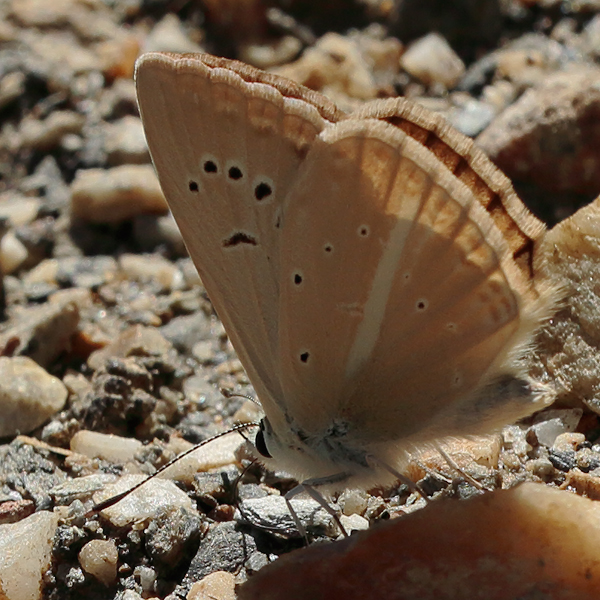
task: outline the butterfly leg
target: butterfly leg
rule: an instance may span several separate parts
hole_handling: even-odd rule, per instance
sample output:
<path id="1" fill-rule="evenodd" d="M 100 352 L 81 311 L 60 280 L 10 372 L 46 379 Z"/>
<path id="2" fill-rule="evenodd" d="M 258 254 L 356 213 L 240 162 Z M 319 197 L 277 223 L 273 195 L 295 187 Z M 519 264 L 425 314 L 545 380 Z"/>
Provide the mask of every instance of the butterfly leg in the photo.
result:
<path id="1" fill-rule="evenodd" d="M 386 463 L 375 456 L 369 454 L 366 458 L 367 462 L 372 466 L 382 468 L 393 475 L 403 484 L 407 486 L 410 490 L 419 494 L 426 502 L 430 501 L 422 488 L 416 483 Z"/>
<path id="2" fill-rule="evenodd" d="M 488 489 L 463 470 L 450 455 L 448 455 L 441 445 L 436 441 L 435 444 L 436 449 L 449 466 L 457 472 L 470 484 L 478 490 L 482 492 L 489 491 Z"/>
<path id="3" fill-rule="evenodd" d="M 345 537 L 349 536 L 342 524 L 335 510 L 329 504 L 320 492 L 315 488 L 324 485 L 329 485 L 341 482 L 348 478 L 350 474 L 344 473 L 340 473 L 333 476 L 309 479 L 297 485 L 284 496 L 289 511 L 301 535 L 307 540 L 307 535 L 306 530 L 300 520 L 291 503 L 291 499 L 300 493 L 305 492 L 333 517 L 340 530 Z"/>

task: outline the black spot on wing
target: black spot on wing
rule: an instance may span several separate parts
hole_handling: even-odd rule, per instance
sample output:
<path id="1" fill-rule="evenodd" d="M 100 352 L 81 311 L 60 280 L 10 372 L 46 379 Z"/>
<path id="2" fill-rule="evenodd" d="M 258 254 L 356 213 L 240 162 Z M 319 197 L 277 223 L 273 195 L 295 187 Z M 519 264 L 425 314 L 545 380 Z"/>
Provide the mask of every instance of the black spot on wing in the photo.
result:
<path id="1" fill-rule="evenodd" d="M 222 243 L 223 247 L 232 247 L 237 246 L 241 244 L 246 244 L 254 246 L 258 246 L 258 242 L 256 238 L 249 234 L 244 232 L 236 232 L 228 238 L 224 239 Z"/>

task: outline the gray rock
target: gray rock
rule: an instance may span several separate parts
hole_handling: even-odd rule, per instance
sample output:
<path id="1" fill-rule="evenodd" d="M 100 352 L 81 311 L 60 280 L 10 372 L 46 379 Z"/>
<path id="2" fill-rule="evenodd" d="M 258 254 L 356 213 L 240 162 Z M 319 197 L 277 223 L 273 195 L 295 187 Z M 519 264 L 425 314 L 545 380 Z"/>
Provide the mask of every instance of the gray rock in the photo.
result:
<path id="1" fill-rule="evenodd" d="M 300 534 L 283 496 L 269 495 L 259 498 L 251 498 L 244 501 L 240 507 L 241 513 L 238 518 L 243 521 L 247 521 L 259 528 L 276 531 L 284 535 L 300 536 Z M 340 533 L 333 517 L 320 504 L 313 500 L 295 496 L 290 502 L 300 521 L 308 532 L 317 535 L 329 535 L 335 537 Z"/>
<path id="2" fill-rule="evenodd" d="M 211 323 L 208 317 L 202 312 L 197 312 L 190 315 L 180 316 L 173 319 L 167 324 L 160 328 L 160 333 L 178 349 L 182 354 L 190 354 L 194 346 L 198 341 L 212 339 L 212 332 Z"/>
<path id="3" fill-rule="evenodd" d="M 91 289 L 101 286 L 114 278 L 118 269 L 117 261 L 111 257 L 102 255 L 90 257 L 68 257 L 62 258 L 57 260 L 56 281 L 59 285 L 67 287 L 78 287 Z"/>
<path id="4" fill-rule="evenodd" d="M 71 479 L 53 487 L 48 491 L 58 505 L 69 506 L 74 500 L 88 500 L 94 493 L 103 489 L 106 485 L 115 481 L 116 476 L 102 473 L 79 477 L 75 479 Z"/>
<path id="5" fill-rule="evenodd" d="M 190 565 L 181 585 L 176 590 L 176 594 L 184 596 L 194 582 L 199 580 L 215 571 L 224 571 L 237 574 L 243 568 L 248 557 L 258 549 L 254 537 L 244 533 L 238 529 L 235 523 L 230 522 L 215 524 L 203 539 L 197 552 Z"/>
<path id="6" fill-rule="evenodd" d="M 171 571 L 178 568 L 185 556 L 196 552 L 200 543 L 201 534 L 203 530 L 202 519 L 198 513 L 184 508 L 175 509 L 168 509 L 159 514 L 156 519 L 151 522 L 145 533 L 145 546 L 154 567 L 158 569 L 162 577 L 167 577 Z"/>
<path id="7" fill-rule="evenodd" d="M 450 111 L 447 117 L 451 124 L 462 133 L 470 137 L 474 137 L 483 131 L 492 121 L 496 114 L 496 111 L 489 104 L 475 100 L 472 100 Z"/>

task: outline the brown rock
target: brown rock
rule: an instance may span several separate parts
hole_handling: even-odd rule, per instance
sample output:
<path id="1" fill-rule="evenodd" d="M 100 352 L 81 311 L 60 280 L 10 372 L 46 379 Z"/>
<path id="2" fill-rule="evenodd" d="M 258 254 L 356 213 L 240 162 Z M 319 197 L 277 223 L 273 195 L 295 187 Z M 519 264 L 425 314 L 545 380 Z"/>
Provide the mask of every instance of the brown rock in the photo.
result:
<path id="1" fill-rule="evenodd" d="M 537 484 L 525 484 L 517 488 L 485 494 L 464 502 L 440 501 L 408 516 L 354 535 L 338 543 L 296 551 L 267 566 L 238 589 L 240 600 L 313 600 L 342 598 L 348 600 L 383 598 L 387 600 L 511 600 L 528 597 L 549 600 L 591 600 L 597 598 L 600 575 L 597 541 L 600 530 L 600 506 L 588 499 Z"/>
<path id="2" fill-rule="evenodd" d="M 200 581 L 196 582 L 191 588 L 187 596 L 187 600 L 235 600 L 235 576 L 230 573 L 222 571 L 216 571 L 205 577 Z"/>
<path id="3" fill-rule="evenodd" d="M 570 192 L 596 195 L 600 190 L 600 92 L 600 68 L 580 68 L 568 72 L 558 73 L 547 78 L 543 84 L 526 92 L 520 99 L 501 114 L 477 137 L 477 143 L 508 176 L 517 180 L 534 183 L 544 190 L 555 192 Z"/>
<path id="4" fill-rule="evenodd" d="M 529 356 L 531 376 L 555 387 L 558 393 L 558 403 L 564 406 L 582 407 L 582 403 L 597 414 L 600 414 L 600 373 L 598 369 L 600 340 L 600 281 L 598 274 L 600 267 L 600 198 L 556 226 L 545 235 L 537 255 L 538 263 L 548 277 L 562 284 L 564 299 L 559 310 L 548 325 L 543 328 L 538 336 L 536 348 Z"/>
<path id="5" fill-rule="evenodd" d="M 35 512 L 35 503 L 31 500 L 20 500 L 18 501 L 8 501 L 0 503 L 0 525 L 13 523 L 17 523 Z"/>
<path id="6" fill-rule="evenodd" d="M 73 302 L 67 302 L 31 307 L 23 310 L 11 320 L 0 336 L 0 353 L 5 356 L 12 356 L 23 355 L 28 356 L 40 365 L 46 367 L 52 363 L 61 353 L 69 348 L 71 338 L 77 329 L 80 318 L 80 313 L 77 305 Z"/>

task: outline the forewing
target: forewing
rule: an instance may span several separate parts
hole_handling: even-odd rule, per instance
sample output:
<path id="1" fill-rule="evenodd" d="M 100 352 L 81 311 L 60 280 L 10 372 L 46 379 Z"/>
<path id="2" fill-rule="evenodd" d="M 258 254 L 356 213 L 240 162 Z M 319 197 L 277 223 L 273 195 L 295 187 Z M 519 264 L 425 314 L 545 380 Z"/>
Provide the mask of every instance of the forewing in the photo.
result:
<path id="1" fill-rule="evenodd" d="M 167 200 L 183 235 L 186 245 L 218 314 L 263 403 L 280 396 L 276 354 L 278 335 L 279 271 L 281 204 L 313 140 L 336 113 L 326 101 L 318 108 L 319 97 L 299 87 L 236 62 L 203 55 L 174 55 L 150 52 L 137 62 L 136 81 L 139 106 L 151 155 Z"/>

